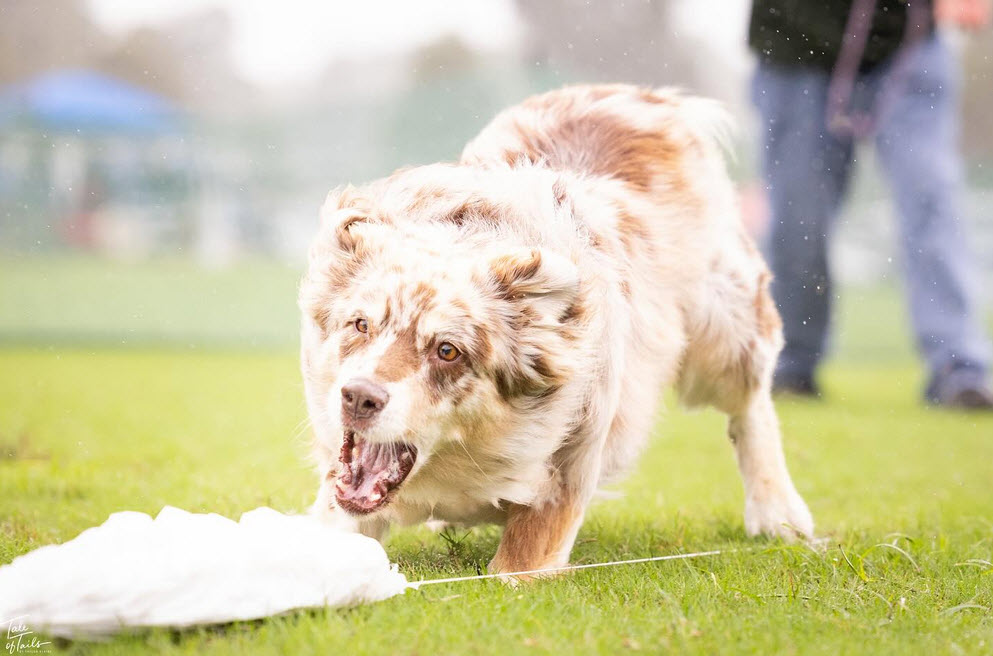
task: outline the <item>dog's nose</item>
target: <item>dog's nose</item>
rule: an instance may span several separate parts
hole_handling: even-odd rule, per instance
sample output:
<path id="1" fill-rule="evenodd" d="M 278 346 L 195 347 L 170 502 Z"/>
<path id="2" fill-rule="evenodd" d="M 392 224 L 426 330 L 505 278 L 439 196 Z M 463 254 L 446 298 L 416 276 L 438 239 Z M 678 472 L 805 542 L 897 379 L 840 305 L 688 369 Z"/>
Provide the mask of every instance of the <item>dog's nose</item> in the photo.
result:
<path id="1" fill-rule="evenodd" d="M 368 419 L 378 414 L 385 406 L 389 400 L 389 395 L 385 388 L 366 379 L 352 379 L 342 389 L 342 409 L 345 414 L 355 419 Z"/>

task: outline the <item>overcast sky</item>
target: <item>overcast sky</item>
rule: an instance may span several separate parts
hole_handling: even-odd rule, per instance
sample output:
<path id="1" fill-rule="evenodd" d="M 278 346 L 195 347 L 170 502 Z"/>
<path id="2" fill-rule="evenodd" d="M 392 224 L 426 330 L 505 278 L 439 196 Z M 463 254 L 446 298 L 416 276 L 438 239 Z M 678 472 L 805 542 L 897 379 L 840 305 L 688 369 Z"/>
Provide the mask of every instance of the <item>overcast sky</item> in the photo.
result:
<path id="1" fill-rule="evenodd" d="M 457 33 L 472 47 L 482 50 L 497 50 L 512 47 L 520 35 L 520 25 L 511 0 L 359 0 L 345 1 L 279 0 L 89 0 L 92 16 L 103 27 L 112 32 L 121 33 L 139 26 L 160 24 L 207 8 L 225 7 L 233 19 L 233 57 L 235 65 L 247 79 L 262 84 L 303 82 L 319 73 L 332 57 L 360 52 L 387 53 L 407 50 L 431 41 L 446 33 Z"/>
<path id="2" fill-rule="evenodd" d="M 88 0 L 93 18 L 106 29 L 118 34 L 142 25 L 157 25 L 207 8 L 225 7 L 233 19 L 233 61 L 242 76 L 261 85 L 304 83 L 322 71 L 331 58 L 362 53 L 390 53 L 408 50 L 432 41 L 447 33 L 458 33 L 469 46 L 482 50 L 511 49 L 522 36 L 522 27 L 512 0 Z M 751 0 L 668 0 L 677 12 L 677 29 L 703 37 L 711 46 L 710 56 L 721 55 L 725 65 L 745 66 L 744 25 Z"/>

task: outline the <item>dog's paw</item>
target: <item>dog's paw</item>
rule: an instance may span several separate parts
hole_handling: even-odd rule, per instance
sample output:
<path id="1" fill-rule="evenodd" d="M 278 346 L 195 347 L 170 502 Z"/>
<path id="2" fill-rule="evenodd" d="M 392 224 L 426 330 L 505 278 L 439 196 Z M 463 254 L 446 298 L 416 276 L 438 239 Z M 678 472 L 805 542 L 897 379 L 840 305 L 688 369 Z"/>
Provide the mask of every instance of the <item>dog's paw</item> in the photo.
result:
<path id="1" fill-rule="evenodd" d="M 487 568 L 487 573 L 498 575 L 498 579 L 503 583 L 515 588 L 522 584 L 527 584 L 542 579 L 556 578 L 569 572 L 567 562 L 551 561 L 539 564 L 527 565 L 519 563 L 507 563 L 497 555 L 490 562 Z"/>
<path id="2" fill-rule="evenodd" d="M 788 541 L 793 541 L 799 538 L 809 539 L 813 537 L 814 525 L 812 516 L 804 501 L 796 491 L 791 489 L 777 494 L 770 494 L 761 496 L 751 495 L 746 496 L 744 519 L 746 533 L 750 536 L 763 535 L 782 538 Z"/>
<path id="3" fill-rule="evenodd" d="M 568 570 L 563 570 L 544 572 L 522 573 L 504 573 L 488 568 L 488 572 L 493 573 L 498 575 L 497 579 L 502 583 L 512 588 L 516 588 L 522 584 L 526 585 L 535 582 L 539 580 L 555 578 L 562 576 L 568 572 Z"/>

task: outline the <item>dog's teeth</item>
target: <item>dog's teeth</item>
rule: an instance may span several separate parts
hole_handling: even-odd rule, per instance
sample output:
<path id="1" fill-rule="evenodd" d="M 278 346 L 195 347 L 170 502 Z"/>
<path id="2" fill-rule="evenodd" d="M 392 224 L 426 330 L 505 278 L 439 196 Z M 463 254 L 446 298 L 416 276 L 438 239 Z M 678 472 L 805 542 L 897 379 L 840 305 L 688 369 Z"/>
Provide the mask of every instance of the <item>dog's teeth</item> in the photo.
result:
<path id="1" fill-rule="evenodd" d="M 373 492 L 369 497 L 370 501 L 378 501 L 382 498 L 382 494 L 378 492 Z"/>

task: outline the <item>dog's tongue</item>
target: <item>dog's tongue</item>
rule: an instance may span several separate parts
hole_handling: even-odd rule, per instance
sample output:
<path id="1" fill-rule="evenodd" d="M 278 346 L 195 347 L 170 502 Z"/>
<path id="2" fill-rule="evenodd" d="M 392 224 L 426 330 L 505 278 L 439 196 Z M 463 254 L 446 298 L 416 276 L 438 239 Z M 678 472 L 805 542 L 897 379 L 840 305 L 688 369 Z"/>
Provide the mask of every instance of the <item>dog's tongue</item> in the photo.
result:
<path id="1" fill-rule="evenodd" d="M 387 443 L 371 443 L 357 440 L 352 437 L 344 441 L 341 457 L 343 469 L 336 491 L 336 497 L 341 507 L 350 512 L 357 513 L 366 513 L 374 511 L 386 503 L 389 493 L 400 485 L 412 469 L 416 455 L 416 448 L 403 442 Z"/>

